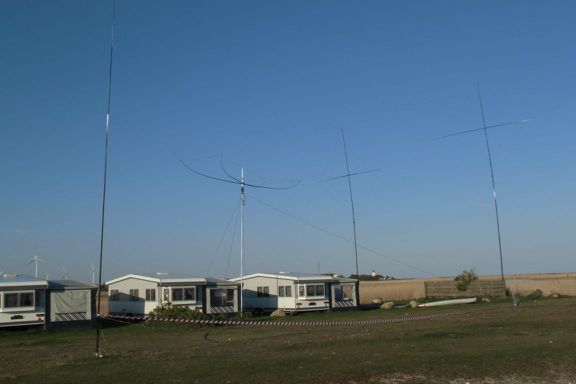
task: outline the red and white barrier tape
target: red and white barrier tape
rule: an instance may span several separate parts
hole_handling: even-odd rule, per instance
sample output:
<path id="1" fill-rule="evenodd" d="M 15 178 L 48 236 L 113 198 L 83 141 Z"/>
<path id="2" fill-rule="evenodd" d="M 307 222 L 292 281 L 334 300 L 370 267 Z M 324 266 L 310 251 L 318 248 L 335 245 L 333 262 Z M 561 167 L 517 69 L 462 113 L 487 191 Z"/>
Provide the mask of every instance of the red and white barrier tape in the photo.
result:
<path id="1" fill-rule="evenodd" d="M 298 327 L 321 326 L 347 326 L 370 325 L 387 324 L 404 322 L 409 321 L 417 321 L 430 320 L 449 316 L 462 313 L 451 312 L 453 313 L 447 313 L 424 315 L 419 315 L 367 320 L 336 320 L 314 321 L 275 321 L 265 320 L 261 321 L 255 320 L 225 320 L 187 319 L 161 318 L 147 316 L 141 317 L 119 316 L 102 316 L 103 319 L 117 320 L 133 322 L 140 321 L 163 322 L 188 324 L 209 325 L 236 326 L 259 326 Z"/>

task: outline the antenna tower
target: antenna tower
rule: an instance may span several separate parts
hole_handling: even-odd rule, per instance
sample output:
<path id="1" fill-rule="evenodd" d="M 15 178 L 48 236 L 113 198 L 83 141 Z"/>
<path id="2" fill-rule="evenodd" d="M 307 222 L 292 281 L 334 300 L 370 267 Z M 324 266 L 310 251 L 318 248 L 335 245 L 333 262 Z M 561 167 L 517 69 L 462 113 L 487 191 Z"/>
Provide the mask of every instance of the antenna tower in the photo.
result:
<path id="1" fill-rule="evenodd" d="M 500 267 L 501 280 L 504 281 L 503 257 L 501 236 L 499 212 L 497 200 L 493 162 L 491 154 L 490 145 L 488 137 L 487 129 L 527 122 L 529 120 L 521 120 L 486 126 L 485 114 L 479 84 L 477 84 L 477 90 L 480 109 L 482 120 L 482 128 L 473 129 L 454 133 L 437 138 L 442 139 L 453 136 L 465 134 L 478 131 L 483 131 L 484 135 L 488 159 L 490 171 L 492 191 L 495 211 L 498 244 Z"/>
<path id="2" fill-rule="evenodd" d="M 245 182 L 244 173 L 244 168 L 241 168 L 241 173 L 240 180 L 230 174 L 224 167 L 222 157 L 220 161 L 221 168 L 227 177 L 226 179 L 209 175 L 201 172 L 187 165 L 182 159 L 178 158 L 183 166 L 190 171 L 200 176 L 217 181 L 232 184 L 240 185 L 240 276 L 241 285 L 240 290 L 240 316 L 243 317 L 244 307 L 244 296 L 243 292 L 244 288 L 243 282 L 244 278 L 245 239 L 244 222 L 244 214 L 246 202 L 246 197 L 245 193 L 246 187 L 275 190 L 290 189 L 298 185 L 298 183 L 285 187 L 271 187 L 263 185 L 248 183 Z"/>
<path id="3" fill-rule="evenodd" d="M 116 1 L 114 0 L 113 3 L 112 15 L 111 34 L 110 55 L 109 60 L 108 83 L 108 93 L 106 114 L 105 129 L 104 167 L 101 216 L 100 247 L 99 260 L 99 277 L 97 291 L 97 315 L 96 338 L 96 344 L 95 357 L 104 357 L 100 350 L 100 337 L 102 322 L 100 311 L 101 307 L 101 298 L 100 291 L 102 283 L 103 248 L 104 242 L 104 228 L 105 218 L 106 196 L 108 157 L 109 129 L 110 119 L 111 99 L 112 79 L 113 57 L 115 20 L 116 14 Z"/>
<path id="4" fill-rule="evenodd" d="M 346 174 L 322 180 L 319 182 L 324 182 L 337 179 L 343 178 L 347 178 L 349 194 L 351 209 L 353 229 L 353 239 L 354 245 L 355 263 L 356 275 L 358 279 L 360 278 L 358 257 L 357 234 L 356 229 L 355 210 L 353 197 L 352 188 L 351 176 L 353 176 L 366 173 L 379 171 L 381 169 L 374 169 L 370 170 L 351 173 L 350 170 L 348 156 L 348 152 L 345 138 L 344 131 L 342 128 L 341 135 L 342 133 L 342 138 L 344 153 L 346 165 Z"/>

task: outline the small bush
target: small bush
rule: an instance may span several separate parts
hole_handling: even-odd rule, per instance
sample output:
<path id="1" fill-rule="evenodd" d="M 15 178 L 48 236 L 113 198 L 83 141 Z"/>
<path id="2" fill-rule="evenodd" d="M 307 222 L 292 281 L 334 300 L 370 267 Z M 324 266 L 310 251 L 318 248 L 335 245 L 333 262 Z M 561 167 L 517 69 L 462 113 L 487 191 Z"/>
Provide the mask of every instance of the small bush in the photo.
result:
<path id="1" fill-rule="evenodd" d="M 474 281 L 478 280 L 478 277 L 472 268 L 471 270 L 466 270 L 462 271 L 459 275 L 456 276 L 454 280 L 457 282 L 456 286 L 459 291 L 466 291 L 471 283 Z"/>
<path id="2" fill-rule="evenodd" d="M 175 306 L 168 302 L 169 303 L 164 303 L 156 307 L 156 308 L 148 314 L 152 317 L 164 318 L 177 319 L 196 320 L 201 319 L 208 319 L 213 318 L 209 315 L 206 315 L 199 311 L 191 309 L 185 306 Z"/>
<path id="3" fill-rule="evenodd" d="M 531 293 L 527 295 L 526 296 L 527 299 L 531 300 L 535 300 L 543 298 L 543 293 L 540 289 L 536 289 Z"/>

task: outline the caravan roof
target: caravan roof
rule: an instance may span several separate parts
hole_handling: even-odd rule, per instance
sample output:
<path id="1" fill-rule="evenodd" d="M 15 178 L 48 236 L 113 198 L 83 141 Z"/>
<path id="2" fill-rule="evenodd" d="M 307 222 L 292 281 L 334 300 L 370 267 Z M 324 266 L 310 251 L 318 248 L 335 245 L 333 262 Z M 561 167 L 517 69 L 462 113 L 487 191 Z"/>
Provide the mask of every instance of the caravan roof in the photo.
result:
<path id="1" fill-rule="evenodd" d="M 41 288 L 47 286 L 47 281 L 45 280 L 26 275 L 16 275 L 4 274 L 0 276 L 0 287 L 6 287 L 29 286 L 37 286 Z"/>
<path id="2" fill-rule="evenodd" d="M 90 284 L 85 283 L 74 280 L 49 280 L 48 285 L 49 289 L 54 290 L 59 290 L 82 289 L 96 289 L 97 287 L 96 285 Z"/>
<path id="3" fill-rule="evenodd" d="M 161 283 L 189 283 L 211 285 L 229 285 L 232 283 L 226 280 L 208 277 L 194 277 L 189 275 L 173 273 L 145 273 L 143 274 L 129 274 L 106 282 L 106 285 L 108 285 L 131 278 L 154 282 Z"/>
<path id="4" fill-rule="evenodd" d="M 247 279 L 257 277 L 264 277 L 297 281 L 328 281 L 326 282 L 335 281 L 356 281 L 353 279 L 335 277 L 331 275 L 315 274 L 310 273 L 290 272 L 279 272 L 277 273 L 257 273 L 243 276 L 245 277 L 242 278 Z M 239 277 L 235 278 L 229 280 L 238 282 L 242 279 Z"/>

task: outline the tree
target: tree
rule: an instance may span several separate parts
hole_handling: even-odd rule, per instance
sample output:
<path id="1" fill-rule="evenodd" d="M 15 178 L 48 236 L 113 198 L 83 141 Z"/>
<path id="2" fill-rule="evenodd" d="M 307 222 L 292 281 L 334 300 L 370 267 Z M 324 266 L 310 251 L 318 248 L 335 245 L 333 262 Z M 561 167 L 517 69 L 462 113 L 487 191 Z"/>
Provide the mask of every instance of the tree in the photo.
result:
<path id="1" fill-rule="evenodd" d="M 466 291 L 471 283 L 474 281 L 478 280 L 478 277 L 472 268 L 469 270 L 464 270 L 453 279 L 457 282 L 456 286 L 458 290 L 462 291 Z"/>

